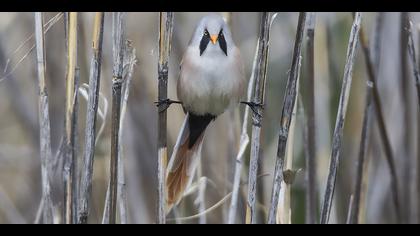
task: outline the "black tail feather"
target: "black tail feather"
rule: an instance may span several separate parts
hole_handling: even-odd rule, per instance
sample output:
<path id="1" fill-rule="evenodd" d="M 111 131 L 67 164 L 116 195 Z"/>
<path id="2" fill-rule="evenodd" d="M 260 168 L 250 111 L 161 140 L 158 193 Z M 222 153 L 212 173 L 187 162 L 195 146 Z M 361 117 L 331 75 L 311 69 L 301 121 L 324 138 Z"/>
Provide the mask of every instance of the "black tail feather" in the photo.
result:
<path id="1" fill-rule="evenodd" d="M 195 115 L 191 113 L 189 113 L 189 117 L 188 122 L 190 132 L 189 139 L 188 148 L 189 148 L 193 147 L 197 140 L 207 127 L 210 122 L 215 119 L 216 119 L 216 116 L 210 114 L 200 115 Z"/>

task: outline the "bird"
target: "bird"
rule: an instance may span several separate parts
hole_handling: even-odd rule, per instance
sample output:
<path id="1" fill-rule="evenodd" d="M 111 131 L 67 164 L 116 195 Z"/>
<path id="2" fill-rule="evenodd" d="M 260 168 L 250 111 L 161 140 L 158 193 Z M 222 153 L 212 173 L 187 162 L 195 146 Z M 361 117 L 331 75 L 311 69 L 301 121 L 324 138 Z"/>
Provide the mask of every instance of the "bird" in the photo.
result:
<path id="1" fill-rule="evenodd" d="M 244 93 L 245 76 L 243 63 L 240 51 L 233 41 L 230 29 L 223 17 L 214 13 L 205 16 L 199 21 L 185 51 L 180 64 L 180 71 L 177 83 L 177 96 L 186 114 L 167 167 L 166 182 L 166 213 L 168 214 L 172 207 L 180 202 L 185 191 L 192 181 L 200 157 L 205 132 L 209 124 L 231 107 L 239 103 Z"/>

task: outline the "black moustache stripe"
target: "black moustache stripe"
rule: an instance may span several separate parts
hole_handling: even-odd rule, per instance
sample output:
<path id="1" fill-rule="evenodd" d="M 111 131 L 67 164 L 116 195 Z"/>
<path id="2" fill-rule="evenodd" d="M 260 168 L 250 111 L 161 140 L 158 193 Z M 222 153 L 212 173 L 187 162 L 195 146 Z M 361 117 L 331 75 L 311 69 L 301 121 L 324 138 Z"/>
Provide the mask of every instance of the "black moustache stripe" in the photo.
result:
<path id="1" fill-rule="evenodd" d="M 210 37 L 209 34 L 204 34 L 200 42 L 200 47 L 199 45 L 200 51 L 200 56 L 202 55 L 210 41 Z"/>
<path id="2" fill-rule="evenodd" d="M 223 35 L 223 34 L 220 33 L 218 39 L 219 45 L 221 49 L 225 54 L 227 57 L 227 44 L 225 39 Z"/>
<path id="3" fill-rule="evenodd" d="M 200 42 L 199 48 L 200 50 L 200 56 L 203 54 L 207 47 L 210 41 L 210 36 L 207 32 L 206 34 L 204 34 Z M 227 57 L 227 44 L 223 34 L 222 35 L 222 30 L 219 34 L 218 39 L 219 45 L 221 49 L 225 54 Z"/>

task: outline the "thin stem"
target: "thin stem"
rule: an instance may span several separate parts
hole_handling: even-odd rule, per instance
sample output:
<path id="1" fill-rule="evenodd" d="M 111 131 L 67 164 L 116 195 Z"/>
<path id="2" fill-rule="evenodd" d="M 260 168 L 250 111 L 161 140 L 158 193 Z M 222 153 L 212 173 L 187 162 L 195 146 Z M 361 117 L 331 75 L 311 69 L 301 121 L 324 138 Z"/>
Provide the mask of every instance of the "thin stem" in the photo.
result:
<path id="1" fill-rule="evenodd" d="M 420 109 L 420 77 L 419 68 L 417 62 L 416 54 L 412 32 L 413 32 L 413 25 L 411 21 L 409 23 L 409 28 L 407 29 L 408 37 L 408 50 L 412 64 L 413 71 L 415 82 L 414 80 L 417 90 L 418 99 L 417 102 Z M 419 214 L 420 215 L 419 209 L 417 209 L 417 218 L 418 216 L 420 220 Z M 418 183 L 416 187 L 418 192 L 419 190 L 419 185 Z M 417 166 L 417 172 L 420 170 Z M 419 139 L 419 137 L 416 138 Z M 418 173 L 416 174 L 419 175 Z"/>
<path id="2" fill-rule="evenodd" d="M 351 207 L 349 210 L 348 218 L 347 222 L 351 224 L 356 224 L 359 222 L 358 219 L 359 214 L 360 204 L 362 185 L 363 176 L 365 167 L 365 161 L 367 153 L 368 147 L 368 142 L 371 131 L 372 117 L 373 113 L 372 104 L 372 100 L 373 82 L 368 80 L 366 90 L 366 101 L 363 122 L 359 152 L 359 156 L 357 164 L 357 169 L 355 185 L 354 190 Z"/>
<path id="3" fill-rule="evenodd" d="M 417 141 L 418 139 L 417 146 L 417 223 L 420 223 L 420 113 L 418 112 L 418 126 Z M 417 44 L 419 49 L 420 49 L 420 24 L 416 27 L 417 30 L 418 40 Z M 420 70 L 420 59 L 418 62 L 419 64 L 417 65 Z M 419 51 L 418 58 L 420 58 L 420 50 Z M 420 98 L 418 102 L 420 103 Z"/>
<path id="4" fill-rule="evenodd" d="M 383 110 L 383 108 L 377 85 L 377 74 L 374 63 L 371 58 L 367 39 L 364 32 L 363 27 L 361 27 L 360 32 L 360 38 L 361 44 L 363 51 L 369 79 L 373 86 L 373 99 L 375 106 L 378 121 L 378 125 L 380 133 L 385 150 L 385 156 L 390 170 L 391 176 L 391 185 L 393 196 L 393 200 L 397 216 L 397 220 L 399 220 L 401 211 L 400 210 L 398 194 L 399 193 L 398 180 L 392 149 L 389 137 L 386 130 L 385 120 Z M 360 199 L 356 199 L 354 206 L 358 207 Z"/>
<path id="5" fill-rule="evenodd" d="M 75 100 L 75 82 L 77 58 L 77 29 L 78 13 L 74 12 L 70 12 L 68 15 L 68 50 L 67 54 L 68 58 L 67 64 L 66 83 L 65 123 L 65 134 L 64 139 L 65 143 L 64 157 L 65 162 L 64 169 L 65 202 L 65 213 L 64 215 L 66 224 L 71 224 L 75 222 L 75 203 L 74 201 L 76 192 L 75 185 L 76 184 L 75 177 L 74 139 L 75 135 L 74 124 L 75 119 L 73 115 Z"/>
<path id="6" fill-rule="evenodd" d="M 250 159 L 248 189 L 248 193 L 246 217 L 246 223 L 251 224 L 256 222 L 256 185 L 258 165 L 258 161 L 260 154 L 260 136 L 263 117 L 262 115 L 263 109 L 260 105 L 253 114 L 251 146 Z M 254 104 L 264 104 L 265 98 L 265 92 L 266 78 L 268 59 L 269 37 L 271 14 L 267 12 L 262 12 L 261 18 L 259 36 L 257 63 L 255 70 L 255 80 L 253 100 Z"/>
<path id="7" fill-rule="evenodd" d="M 315 66 L 314 49 L 315 21 L 316 13 L 312 12 L 308 13 L 307 36 L 307 46 L 308 66 L 307 64 L 308 72 L 308 106 L 307 129 L 308 153 L 306 160 L 306 192 L 306 223 L 311 224 L 316 224 L 317 197 L 316 180 L 316 130 L 315 123 L 316 125 L 315 114 Z"/>
<path id="8" fill-rule="evenodd" d="M 89 203 L 92 189 L 92 184 L 93 168 L 96 133 L 96 127 L 99 96 L 102 56 L 103 31 L 104 27 L 104 12 L 96 12 L 95 17 L 93 30 L 92 49 L 93 53 L 92 55 L 89 79 L 89 94 L 87 108 L 86 128 L 85 137 L 85 143 L 84 162 L 81 183 L 81 193 L 79 205 L 78 219 L 78 223 L 83 224 L 87 223 L 90 209 Z"/>
<path id="9" fill-rule="evenodd" d="M 244 111 L 242 127 L 239 148 L 236 158 L 235 170 L 234 177 L 232 195 L 231 199 L 229 212 L 228 217 L 228 224 L 234 224 L 235 222 L 237 210 L 238 198 L 240 186 L 241 175 L 242 171 L 243 157 L 247 146 L 249 142 L 248 127 L 249 115 L 250 111 L 250 107 L 246 106 Z M 252 71 L 248 84 L 247 93 L 247 101 L 250 101 L 252 99 L 253 87 L 255 80 L 255 75 L 257 63 L 259 44 L 259 40 L 258 40 L 255 51 L 254 56 L 253 62 Z"/>
<path id="10" fill-rule="evenodd" d="M 283 170 L 284 160 L 286 152 L 286 148 L 292 116 L 295 105 L 297 94 L 298 94 L 297 87 L 301 62 L 301 51 L 304 34 L 307 12 L 300 12 L 299 16 L 294 47 L 292 58 L 291 67 L 287 82 L 281 117 L 280 120 L 280 127 L 278 143 L 277 155 L 274 174 L 273 187 L 271 197 L 271 203 L 269 211 L 268 220 L 268 224 L 274 224 L 276 220 L 278 199 L 281 188 L 281 184 L 283 180 Z"/>
<path id="11" fill-rule="evenodd" d="M 42 196 L 44 205 L 43 218 L 43 223 L 53 223 L 53 218 L 50 181 L 50 165 L 52 156 L 51 151 L 50 124 L 48 105 L 48 94 L 46 86 L 45 75 L 46 71 L 45 66 L 45 55 L 43 25 L 43 17 L 41 12 L 35 12 L 35 31 L 36 47 L 39 94 L 39 112 L 40 138 L 40 153 L 41 161 L 42 183 Z"/>
<path id="12" fill-rule="evenodd" d="M 107 223 L 112 224 L 116 224 L 116 209 L 117 203 L 118 181 L 118 171 L 119 137 L 120 121 L 122 85 L 123 81 L 123 66 L 124 46 L 125 30 L 124 13 L 118 12 L 113 14 L 112 23 L 113 47 L 113 67 L 112 90 L 112 113 L 111 147 L 110 170 L 109 188 L 110 188 L 108 212 L 109 220 Z"/>
<path id="13" fill-rule="evenodd" d="M 411 166 L 412 158 L 411 160 L 412 148 L 411 142 L 413 133 L 411 126 L 412 122 L 411 101 L 411 87 L 408 69 L 408 37 L 407 30 L 409 26 L 409 12 L 401 12 L 400 19 L 400 73 L 402 102 L 403 128 L 403 135 L 400 143 L 402 148 L 401 151 L 404 172 L 402 174 L 402 180 L 404 184 L 401 187 L 402 199 L 401 203 L 402 213 L 401 217 L 405 223 L 410 223 L 411 209 L 410 205 L 411 199 L 410 195 L 411 183 Z"/>
<path id="14" fill-rule="evenodd" d="M 126 187 L 125 175 L 124 156 L 122 141 L 124 128 L 124 119 L 126 114 L 129 92 L 133 76 L 134 67 L 137 61 L 136 56 L 136 51 L 131 45 L 128 40 L 125 48 L 124 59 L 124 84 L 121 113 L 120 122 L 119 146 L 118 163 L 118 203 L 119 207 L 120 217 L 121 224 L 127 224 L 128 222 L 127 192 Z"/>
<path id="15" fill-rule="evenodd" d="M 167 160 L 167 116 L 166 107 L 161 106 L 158 112 L 158 188 L 157 222 L 160 224 L 165 224 L 166 212 L 165 213 L 166 197 L 165 189 L 166 183 L 165 183 Z M 160 19 L 159 42 L 158 80 L 158 97 L 159 101 L 167 99 L 168 67 L 168 63 L 170 54 L 173 26 L 173 12 L 160 12 Z"/>
<path id="16" fill-rule="evenodd" d="M 371 49 L 372 58 L 375 69 L 375 71 L 379 72 L 381 60 L 381 52 L 382 38 L 384 26 L 384 18 L 385 12 L 377 12 L 375 21 L 374 36 Z M 367 195 L 369 179 L 370 178 L 369 174 L 370 163 L 372 158 L 369 154 L 369 150 L 372 148 L 368 148 L 368 152 L 365 159 L 363 169 L 360 199 L 359 206 L 358 223 L 362 224 L 366 222 L 366 216 L 367 206 L 366 208 Z M 370 135 L 370 140 L 367 142 L 372 142 L 372 135 Z"/>
<path id="17" fill-rule="evenodd" d="M 348 102 L 350 93 L 352 78 L 353 67 L 358 44 L 360 24 L 361 24 L 361 13 L 357 11 L 353 22 L 349 39 L 346 61 L 342 85 L 338 110 L 333 138 L 332 151 L 329 170 L 323 205 L 321 213 L 321 223 L 324 224 L 328 223 L 331 210 L 336 179 L 339 162 L 342 139 L 345 120 Z"/>
<path id="18" fill-rule="evenodd" d="M 283 174 L 284 178 L 281 184 L 279 196 L 278 207 L 276 217 L 276 224 L 291 224 L 291 186 L 293 182 L 293 177 L 286 179 L 286 173 L 291 174 L 290 176 L 294 175 L 293 167 L 293 163 L 294 149 L 293 151 L 294 143 L 294 139 L 296 123 L 297 109 L 301 104 L 297 104 L 298 95 L 295 98 L 295 105 L 291 116 L 291 121 L 289 129 L 288 141 L 286 147 L 286 152 L 284 162 Z M 296 91 L 299 91 L 299 77 L 296 82 L 297 86 L 296 87 Z"/>

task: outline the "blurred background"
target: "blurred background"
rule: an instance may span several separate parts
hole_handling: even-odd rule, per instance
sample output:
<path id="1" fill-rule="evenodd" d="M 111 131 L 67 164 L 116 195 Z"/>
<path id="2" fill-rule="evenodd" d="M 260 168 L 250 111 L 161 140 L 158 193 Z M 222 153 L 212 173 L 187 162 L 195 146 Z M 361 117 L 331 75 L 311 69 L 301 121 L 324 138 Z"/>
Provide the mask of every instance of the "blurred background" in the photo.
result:
<path id="1" fill-rule="evenodd" d="M 368 163 L 366 193 L 361 214 L 361 223 L 395 223 L 399 220 L 406 223 L 417 223 L 419 211 L 418 173 L 420 116 L 411 63 L 401 49 L 401 13 L 366 13 L 362 17 L 363 27 L 369 39 L 380 37 L 380 51 L 372 58 L 380 58 L 378 66 L 378 88 L 382 99 L 386 125 L 396 164 L 400 188 L 399 194 L 403 215 L 397 220 L 393 205 L 389 171 L 374 115 L 367 157 Z M 34 223 L 42 195 L 39 143 L 37 71 L 35 62 L 36 52 L 30 48 L 35 44 L 34 38 L 29 38 L 34 32 L 34 13 L 2 13 L 0 15 L 0 127 L 0 223 Z M 125 121 L 123 142 L 126 183 L 128 194 L 129 223 L 154 223 L 156 217 L 157 179 L 157 109 L 153 103 L 157 100 L 157 80 L 159 13 L 133 13 L 126 13 L 127 37 L 135 48 L 138 61 L 134 71 Z M 343 12 L 337 13 L 316 13 L 315 42 L 315 85 L 317 190 L 319 207 L 323 198 L 331 151 L 331 145 L 338 105 L 347 47 L 352 21 L 352 14 Z M 257 190 L 258 222 L 265 222 L 270 200 L 284 92 L 295 39 L 298 13 L 280 12 L 272 23 L 266 90 L 267 94 L 262 131 L 262 149 Z M 208 178 L 204 198 L 206 208 L 211 207 L 231 192 L 235 161 L 244 107 L 236 107 L 240 119 L 235 118 L 234 111 L 226 112 L 210 125 L 204 141 L 201 166 L 202 175 Z M 354 184 L 366 95 L 367 72 L 362 51 L 359 46 L 355 64 L 351 92 L 345 125 L 340 164 L 330 223 L 345 223 Z M 47 80 L 51 124 L 52 152 L 56 156 L 64 132 L 66 56 L 63 17 L 60 17 L 45 35 Z M 106 116 L 104 130 L 97 143 L 95 155 L 90 223 L 101 223 L 109 171 L 111 121 L 109 108 Z M 294 141 L 293 170 L 299 170 L 292 186 L 291 201 L 292 223 L 305 223 L 305 152 L 303 139 L 304 107 L 298 104 Z M 207 13 L 177 12 L 174 16 L 174 27 L 169 69 L 168 96 L 176 101 L 176 84 L 180 61 L 197 22 Z M 260 12 L 233 12 L 229 17 L 234 40 L 241 51 L 245 66 L 246 78 L 250 77 L 260 22 Z M 94 13 L 79 13 L 78 63 L 80 70 L 80 84 L 88 83 Z M 112 55 L 111 14 L 106 12 L 103 51 L 103 60 L 100 92 L 104 95 L 99 108 L 104 109 L 104 100 L 111 104 Z M 184 117 L 181 106 L 173 105 L 168 110 L 168 149 L 170 155 Z M 77 142 L 77 162 L 79 166 L 84 149 L 86 110 L 86 100 L 81 96 L 79 103 Z M 168 222 L 175 223 L 173 218 L 190 216 L 199 213 L 196 200 L 199 192 L 194 192 L 181 202 L 177 216 L 169 215 Z M 230 200 L 228 200 L 206 215 L 207 223 L 226 223 Z M 301 97 L 306 105 L 307 93 L 306 39 L 305 39 L 300 80 Z M 242 185 L 237 215 L 237 223 L 243 223 L 245 219 L 247 185 Z M 244 183 L 248 181 L 249 147 L 245 155 L 242 179 Z M 416 29 L 420 20 L 420 13 L 408 13 Z M 54 194 L 53 201 L 62 206 L 61 194 Z M 44 13 L 45 23 L 59 13 Z M 413 31 L 416 50 L 420 48 L 417 31 Z M 180 223 L 198 223 L 200 219 L 196 218 Z M 379 16 L 382 21 L 379 30 L 375 30 Z M 99 125 L 104 122 L 98 119 Z"/>

